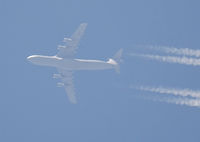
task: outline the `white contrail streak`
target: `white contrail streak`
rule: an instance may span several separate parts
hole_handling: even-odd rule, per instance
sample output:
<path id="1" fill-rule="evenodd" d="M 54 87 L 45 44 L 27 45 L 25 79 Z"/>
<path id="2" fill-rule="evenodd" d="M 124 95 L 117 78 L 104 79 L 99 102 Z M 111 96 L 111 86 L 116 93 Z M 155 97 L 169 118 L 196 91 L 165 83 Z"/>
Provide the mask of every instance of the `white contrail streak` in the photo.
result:
<path id="1" fill-rule="evenodd" d="M 146 58 L 154 60 L 162 61 L 163 62 L 176 63 L 188 65 L 199 66 L 200 64 L 200 59 L 192 58 L 185 57 L 169 56 L 151 55 L 153 54 L 131 54 L 129 55 L 136 56 L 137 56 Z"/>
<path id="2" fill-rule="evenodd" d="M 200 107 L 200 99 L 196 99 L 182 98 L 169 98 L 165 100 L 164 101 L 168 103 L 172 103 L 180 105 L 185 105 L 195 107 Z"/>
<path id="3" fill-rule="evenodd" d="M 195 99 L 179 97 L 160 97 L 162 96 L 156 97 L 152 96 L 147 98 L 150 99 L 154 101 L 158 101 L 163 102 L 170 103 L 178 105 L 184 105 L 194 107 L 200 107 L 200 99 Z"/>
<path id="4" fill-rule="evenodd" d="M 200 91 L 196 91 L 189 89 L 178 89 L 172 88 L 156 87 L 145 87 L 142 86 L 135 88 L 143 91 L 147 91 L 156 93 L 165 94 L 171 94 L 177 96 L 187 97 L 189 96 L 195 98 L 200 98 Z"/>
<path id="5" fill-rule="evenodd" d="M 142 91 L 146 91 L 165 95 L 167 96 L 157 96 L 158 94 L 154 96 L 150 95 L 151 96 L 147 96 L 145 95 L 147 98 L 155 101 L 159 101 L 164 102 L 171 103 L 179 105 L 184 105 L 196 107 L 200 107 L 200 89 L 198 92 L 196 89 L 196 91 L 189 89 L 177 89 L 173 88 L 155 87 L 146 87 L 142 86 L 138 87 L 131 86 L 131 88 L 134 88 Z M 173 96 L 168 96 L 171 95 Z"/>
<path id="6" fill-rule="evenodd" d="M 200 50 L 196 50 L 187 48 L 178 48 L 163 46 L 150 46 L 150 48 L 157 50 L 164 51 L 162 52 L 176 54 L 176 55 L 191 56 L 200 57 Z"/>
<path id="7" fill-rule="evenodd" d="M 152 100 L 159 101 L 181 105 L 184 105 L 196 107 L 200 107 L 200 90 L 182 89 L 169 88 L 159 87 L 146 87 L 142 86 L 138 87 L 133 87 L 133 86 L 130 88 L 134 88 L 142 91 L 146 91 L 154 93 L 154 97 L 153 95 L 152 97 L 150 93 L 150 97 L 145 95 L 145 98 L 149 98 Z M 171 63 L 175 63 L 187 65 L 200 66 L 200 50 L 197 50 L 185 48 L 178 48 L 170 47 L 164 46 L 166 47 L 160 46 L 149 46 L 149 48 L 169 54 L 173 54 L 176 56 L 163 55 L 149 54 L 141 54 L 133 53 L 129 54 L 132 56 L 136 56 L 158 61 Z M 162 94 L 165 96 L 160 96 Z M 157 95 L 160 94 L 159 96 Z"/>

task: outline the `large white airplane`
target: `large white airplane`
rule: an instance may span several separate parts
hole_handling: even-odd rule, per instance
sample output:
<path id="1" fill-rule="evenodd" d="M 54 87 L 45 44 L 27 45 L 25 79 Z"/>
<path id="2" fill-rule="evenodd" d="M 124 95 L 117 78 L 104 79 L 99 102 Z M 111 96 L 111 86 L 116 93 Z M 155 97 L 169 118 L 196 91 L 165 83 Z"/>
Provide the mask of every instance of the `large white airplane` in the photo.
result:
<path id="1" fill-rule="evenodd" d="M 87 26 L 87 23 L 82 23 L 70 38 L 64 38 L 64 45 L 59 45 L 58 47 L 58 51 L 57 55 L 53 56 L 34 55 L 27 57 L 27 60 L 33 63 L 34 64 L 44 66 L 56 67 L 59 73 L 60 74 L 55 74 L 54 73 L 53 78 L 59 78 L 61 79 L 61 83 L 57 83 L 58 87 L 64 87 L 67 93 L 69 99 L 71 103 L 76 104 L 77 102 L 75 95 L 74 87 L 73 82 L 73 71 L 78 70 L 96 70 L 115 69 L 117 73 L 118 71 L 119 73 L 119 62 L 121 61 L 122 49 L 119 50 L 111 60 L 111 57 L 108 61 L 94 60 L 77 59 L 73 58 L 74 55 L 81 37 L 83 34 Z"/>

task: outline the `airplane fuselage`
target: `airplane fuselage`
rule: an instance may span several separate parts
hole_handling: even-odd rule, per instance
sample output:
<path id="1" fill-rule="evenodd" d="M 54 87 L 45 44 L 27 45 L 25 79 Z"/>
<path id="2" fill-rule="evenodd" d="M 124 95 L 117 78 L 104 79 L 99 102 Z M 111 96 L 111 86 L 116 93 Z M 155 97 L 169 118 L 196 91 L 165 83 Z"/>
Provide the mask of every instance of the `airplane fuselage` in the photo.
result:
<path id="1" fill-rule="evenodd" d="M 27 58 L 29 61 L 37 65 L 46 66 L 54 67 L 63 69 L 68 70 L 98 70 L 113 69 L 118 64 L 112 59 L 108 59 L 110 60 L 106 62 L 104 61 L 98 60 L 94 60 L 76 59 L 65 59 L 55 56 L 48 56 L 36 55 L 32 55 Z"/>

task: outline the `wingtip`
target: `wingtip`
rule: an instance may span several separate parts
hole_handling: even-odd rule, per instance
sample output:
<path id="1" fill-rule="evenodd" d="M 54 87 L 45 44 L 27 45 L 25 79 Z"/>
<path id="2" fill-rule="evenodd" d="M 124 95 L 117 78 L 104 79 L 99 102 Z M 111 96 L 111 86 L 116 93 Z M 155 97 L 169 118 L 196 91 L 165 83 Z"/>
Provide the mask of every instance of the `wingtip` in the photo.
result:
<path id="1" fill-rule="evenodd" d="M 84 22 L 79 25 L 86 26 L 89 24 L 85 22 Z"/>
<path id="2" fill-rule="evenodd" d="M 77 102 L 78 101 L 74 100 L 69 102 L 73 103 L 71 104 L 77 104 Z"/>

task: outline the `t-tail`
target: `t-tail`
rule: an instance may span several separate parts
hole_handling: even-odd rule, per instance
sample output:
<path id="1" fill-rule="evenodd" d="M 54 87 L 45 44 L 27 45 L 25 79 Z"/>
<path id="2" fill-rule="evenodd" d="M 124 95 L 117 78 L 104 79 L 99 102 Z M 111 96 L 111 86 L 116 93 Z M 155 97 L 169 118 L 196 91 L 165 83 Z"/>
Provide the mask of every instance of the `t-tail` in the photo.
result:
<path id="1" fill-rule="evenodd" d="M 123 49 L 121 49 L 113 56 L 113 60 L 116 62 L 115 67 L 115 71 L 118 73 L 120 73 L 120 64 L 122 61 L 121 57 L 122 55 Z"/>

